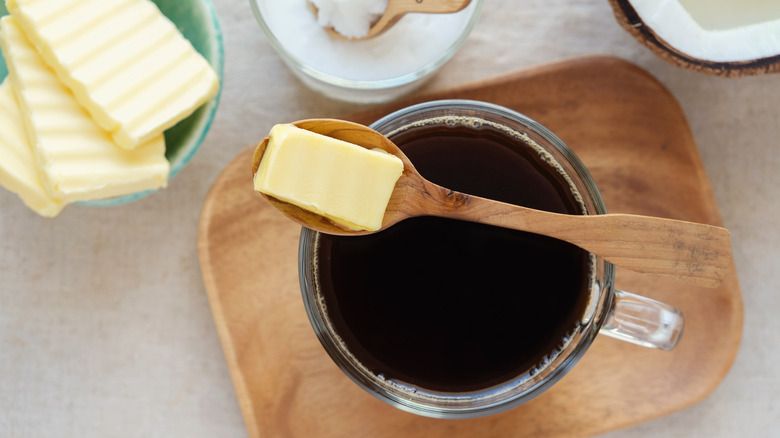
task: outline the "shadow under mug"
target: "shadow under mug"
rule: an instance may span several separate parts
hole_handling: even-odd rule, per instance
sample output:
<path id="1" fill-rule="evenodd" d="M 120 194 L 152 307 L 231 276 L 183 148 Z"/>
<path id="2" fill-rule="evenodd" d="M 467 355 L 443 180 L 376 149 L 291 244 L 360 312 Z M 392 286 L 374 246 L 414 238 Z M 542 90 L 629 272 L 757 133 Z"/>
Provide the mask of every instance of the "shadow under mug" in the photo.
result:
<path id="1" fill-rule="evenodd" d="M 587 303 L 573 330 L 566 335 L 557 349 L 544 355 L 536 365 L 502 382 L 481 388 L 458 391 L 433 390 L 386 377 L 371 370 L 357 359 L 329 318 L 329 311 L 317 283 L 317 257 L 318 233 L 304 227 L 300 238 L 299 253 L 299 273 L 304 304 L 312 326 L 326 351 L 345 374 L 371 394 L 400 409 L 420 415 L 438 418 L 469 418 L 497 413 L 521 404 L 542 393 L 566 374 L 582 356 L 598 333 L 642 346 L 667 350 L 674 348 L 682 334 L 683 318 L 680 311 L 663 303 L 613 288 L 614 268 L 612 264 L 591 254 Z M 416 129 L 427 129 L 435 125 L 454 127 L 466 125 L 472 127 L 495 126 L 517 138 L 518 147 L 528 147 L 529 143 L 542 148 L 547 158 L 563 169 L 583 205 L 585 214 L 606 214 L 606 208 L 597 187 L 583 164 L 563 142 L 545 127 L 521 114 L 503 107 L 478 101 L 458 100 L 445 100 L 423 103 L 405 108 L 376 121 L 371 127 L 393 139 L 400 133 Z"/>

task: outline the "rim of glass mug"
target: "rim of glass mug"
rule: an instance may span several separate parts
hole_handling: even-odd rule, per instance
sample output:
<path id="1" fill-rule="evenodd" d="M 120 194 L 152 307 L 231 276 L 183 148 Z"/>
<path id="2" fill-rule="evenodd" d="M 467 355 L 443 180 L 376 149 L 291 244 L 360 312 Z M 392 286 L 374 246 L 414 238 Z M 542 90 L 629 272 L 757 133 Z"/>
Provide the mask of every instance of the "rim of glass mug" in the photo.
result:
<path id="1" fill-rule="evenodd" d="M 676 345 L 682 333 L 683 319 L 680 311 L 663 303 L 614 288 L 614 269 L 613 264 L 591 255 L 594 272 L 591 276 L 590 299 L 577 327 L 563 341 L 562 348 L 551 353 L 532 369 L 510 381 L 481 390 L 459 393 L 450 393 L 431 391 L 377 376 L 360 363 L 349 351 L 327 318 L 327 310 L 316 289 L 314 258 L 318 233 L 303 227 L 299 247 L 299 274 L 304 304 L 313 329 L 328 354 L 344 373 L 371 394 L 396 407 L 417 414 L 437 418 L 469 418 L 498 413 L 526 402 L 543 392 L 563 377 L 579 361 L 598 333 L 643 346 L 668 350 Z M 584 203 L 585 214 L 606 214 L 606 207 L 592 177 L 574 152 L 547 128 L 518 112 L 490 103 L 466 100 L 440 100 L 413 105 L 390 114 L 373 123 L 372 128 L 390 137 L 403 130 L 449 120 L 448 124 L 459 124 L 458 120 L 499 125 L 527 137 L 522 140 L 528 145 L 528 139 L 544 148 L 569 177 Z"/>

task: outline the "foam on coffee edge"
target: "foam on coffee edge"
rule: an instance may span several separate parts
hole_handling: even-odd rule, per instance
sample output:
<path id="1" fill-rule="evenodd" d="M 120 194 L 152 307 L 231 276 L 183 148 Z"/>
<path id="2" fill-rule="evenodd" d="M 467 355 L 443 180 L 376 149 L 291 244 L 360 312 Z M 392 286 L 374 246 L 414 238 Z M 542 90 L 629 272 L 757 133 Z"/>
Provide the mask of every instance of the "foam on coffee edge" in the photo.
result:
<path id="1" fill-rule="evenodd" d="M 500 131 L 512 138 L 521 141 L 533 149 L 543 161 L 561 175 L 566 182 L 582 214 L 587 214 L 588 210 L 581 193 L 572 179 L 554 156 L 526 134 L 496 122 L 473 116 L 456 116 L 448 115 L 428 118 L 404 125 L 385 135 L 392 140 L 397 135 L 410 129 L 431 126 L 463 126 L 478 130 L 487 127 Z M 324 297 L 319 292 L 319 256 L 320 234 L 316 232 L 313 246 L 314 292 L 318 312 L 342 354 L 366 376 L 371 376 L 380 385 L 397 389 L 408 394 L 438 402 L 446 401 L 455 402 L 462 397 L 474 400 L 474 395 L 470 394 L 462 396 L 432 392 L 413 385 L 387 378 L 383 375 L 373 372 L 354 356 L 336 330 L 329 316 Z M 515 380 L 476 392 L 485 392 L 483 398 L 491 398 L 514 389 L 519 385 L 547 369 L 548 367 L 573 340 L 573 333 L 589 321 L 597 304 L 593 299 L 597 288 L 596 279 L 597 267 L 595 255 L 589 254 L 589 271 L 590 295 L 582 317 L 571 331 L 562 337 L 561 344 L 522 375 L 518 376 Z"/>

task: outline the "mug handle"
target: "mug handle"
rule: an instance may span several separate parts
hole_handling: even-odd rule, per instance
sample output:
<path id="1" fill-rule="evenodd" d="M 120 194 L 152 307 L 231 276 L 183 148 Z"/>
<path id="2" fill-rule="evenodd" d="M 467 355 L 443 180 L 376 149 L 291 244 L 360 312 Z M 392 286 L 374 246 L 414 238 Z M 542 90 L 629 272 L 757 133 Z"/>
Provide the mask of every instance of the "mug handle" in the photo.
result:
<path id="1" fill-rule="evenodd" d="M 670 350 L 676 346 L 683 332 L 684 320 L 681 311 L 671 306 L 661 302 L 627 292 L 615 289 L 612 306 L 605 322 L 600 329 L 600 333 L 620 340 L 646 347 Z"/>

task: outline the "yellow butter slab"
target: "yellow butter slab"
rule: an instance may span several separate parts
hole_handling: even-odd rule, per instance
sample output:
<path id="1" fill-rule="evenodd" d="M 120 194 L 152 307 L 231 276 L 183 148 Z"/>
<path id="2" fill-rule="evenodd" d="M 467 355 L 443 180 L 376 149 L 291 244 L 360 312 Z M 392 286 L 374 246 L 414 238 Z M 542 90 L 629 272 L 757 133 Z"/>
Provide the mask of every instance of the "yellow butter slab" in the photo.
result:
<path id="1" fill-rule="evenodd" d="M 133 150 L 119 148 L 108 133 L 97 125 L 89 115 L 76 101 L 72 93 L 59 82 L 55 74 L 45 63 L 27 39 L 13 17 L 5 16 L 0 21 L 0 44 L 9 70 L 9 74 L 25 123 L 27 135 L 35 155 L 44 187 L 51 196 L 70 202 L 108 198 L 163 187 L 167 184 L 169 164 L 165 157 L 165 146 L 163 136 L 159 135 Z"/>
<path id="2" fill-rule="evenodd" d="M 181 34 L 173 23 L 150 0 L 7 0 L 7 8 L 48 63 L 100 126 L 110 132 L 121 147 L 133 148 L 156 136 L 186 117 L 217 94 L 219 86 L 218 77 L 210 65 Z"/>
<path id="3" fill-rule="evenodd" d="M 27 206 L 42 216 L 51 217 L 56 216 L 65 207 L 66 203 L 49 195 L 45 190 L 38 172 L 37 163 L 28 140 L 20 110 L 9 80 L 6 78 L 0 85 L 0 184 L 8 190 L 18 195 Z"/>
<path id="4" fill-rule="evenodd" d="M 271 130 L 268 145 L 254 178 L 254 189 L 324 216 L 336 223 L 353 229 L 376 230 L 381 228 L 383 217 L 395 185 L 403 170 L 403 163 L 399 158 L 380 150 L 370 150 L 360 146 L 298 128 L 290 124 L 277 125 Z"/>

